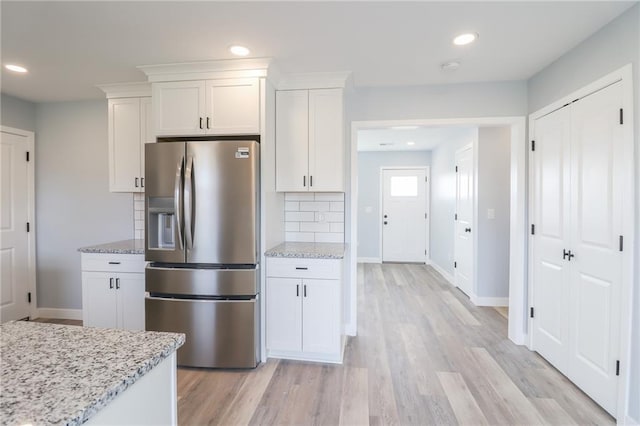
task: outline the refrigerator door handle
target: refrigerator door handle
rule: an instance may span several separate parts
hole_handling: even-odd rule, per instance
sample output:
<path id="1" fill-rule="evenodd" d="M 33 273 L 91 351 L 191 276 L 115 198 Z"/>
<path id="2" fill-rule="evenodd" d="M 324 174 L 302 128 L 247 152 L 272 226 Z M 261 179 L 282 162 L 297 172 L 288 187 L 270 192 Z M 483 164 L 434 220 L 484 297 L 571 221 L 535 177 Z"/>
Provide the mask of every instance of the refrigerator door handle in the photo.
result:
<path id="1" fill-rule="evenodd" d="M 175 181 L 174 190 L 174 205 L 177 225 L 179 245 L 181 250 L 185 249 L 184 248 L 183 241 L 183 220 L 182 216 L 183 196 L 183 192 L 182 183 L 183 177 L 184 157 L 182 157 L 177 164 Z"/>
<path id="2" fill-rule="evenodd" d="M 194 223 L 193 216 L 194 211 L 193 206 L 195 192 L 193 176 L 193 168 L 194 164 L 193 157 L 189 157 L 187 160 L 187 166 L 185 172 L 184 198 L 185 214 L 185 232 L 187 248 L 193 248 Z"/>

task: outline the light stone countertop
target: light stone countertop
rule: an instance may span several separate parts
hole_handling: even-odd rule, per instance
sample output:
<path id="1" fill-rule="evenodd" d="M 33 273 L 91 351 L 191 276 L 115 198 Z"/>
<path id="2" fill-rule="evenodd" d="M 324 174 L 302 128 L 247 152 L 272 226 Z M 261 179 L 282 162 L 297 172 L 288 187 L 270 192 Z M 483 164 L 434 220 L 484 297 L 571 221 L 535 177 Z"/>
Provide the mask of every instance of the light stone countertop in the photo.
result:
<path id="1" fill-rule="evenodd" d="M 85 247 L 78 249 L 79 252 L 86 253 L 122 254 L 145 254 L 145 243 L 143 239 L 130 239 L 103 244 Z"/>
<path id="2" fill-rule="evenodd" d="M 346 251 L 346 245 L 342 243 L 320 243 L 298 242 L 284 242 L 264 252 L 266 257 L 297 258 L 337 259 L 343 259 Z"/>
<path id="3" fill-rule="evenodd" d="M 0 324 L 0 381 L 2 388 L 0 395 L 0 423 L 15 425 L 31 424 L 35 425 L 48 424 L 80 425 L 184 344 L 185 334 L 156 332 L 132 331 L 17 321 Z"/>

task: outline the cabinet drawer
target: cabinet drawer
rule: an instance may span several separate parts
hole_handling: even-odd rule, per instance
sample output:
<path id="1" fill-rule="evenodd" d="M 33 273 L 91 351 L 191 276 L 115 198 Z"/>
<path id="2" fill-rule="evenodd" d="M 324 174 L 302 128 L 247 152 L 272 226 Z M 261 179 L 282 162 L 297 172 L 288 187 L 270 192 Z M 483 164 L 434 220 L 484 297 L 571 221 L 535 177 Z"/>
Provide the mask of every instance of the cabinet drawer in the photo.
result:
<path id="1" fill-rule="evenodd" d="M 268 277 L 314 278 L 321 279 L 342 279 L 342 259 L 319 259 L 297 258 L 267 258 L 266 262 L 267 266 L 266 272 Z"/>
<path id="2" fill-rule="evenodd" d="M 84 271 L 119 272 L 144 273 L 146 263 L 143 254 L 108 254 L 82 253 L 81 258 L 81 269 Z"/>

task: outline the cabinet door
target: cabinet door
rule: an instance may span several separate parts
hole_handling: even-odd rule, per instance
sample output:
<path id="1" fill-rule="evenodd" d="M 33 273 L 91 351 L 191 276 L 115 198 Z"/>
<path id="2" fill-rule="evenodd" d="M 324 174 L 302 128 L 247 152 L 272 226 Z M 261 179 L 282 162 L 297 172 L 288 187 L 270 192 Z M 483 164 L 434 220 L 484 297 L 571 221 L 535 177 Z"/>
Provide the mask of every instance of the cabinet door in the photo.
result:
<path id="1" fill-rule="evenodd" d="M 276 191 L 308 191 L 309 186 L 308 167 L 308 161 L 309 149 L 308 142 L 309 130 L 308 123 L 309 101 L 309 90 L 294 90 L 290 91 L 277 91 L 276 96 Z"/>
<path id="2" fill-rule="evenodd" d="M 205 81 L 182 81 L 180 82 L 172 82 L 154 83 L 152 88 L 155 134 L 157 136 L 177 136 L 200 135 L 205 134 Z"/>
<path id="3" fill-rule="evenodd" d="M 320 280 L 304 279 L 303 284 L 303 328 L 302 333 L 303 337 L 302 348 L 304 352 L 321 353 L 339 353 L 340 349 L 341 330 L 340 287 L 340 280 Z"/>
<path id="4" fill-rule="evenodd" d="M 207 134 L 223 135 L 228 134 L 260 134 L 260 112 L 259 79 L 253 79 L 234 79 L 210 80 L 206 82 L 206 119 L 205 126 Z"/>
<path id="5" fill-rule="evenodd" d="M 144 274 L 132 273 L 121 273 L 116 276 L 117 284 L 116 282 L 118 328 L 129 330 L 145 330 L 145 281 Z"/>
<path id="6" fill-rule="evenodd" d="M 140 145 L 141 130 L 140 109 L 140 98 L 123 98 L 121 99 L 110 99 L 108 103 L 109 107 L 108 119 L 109 157 L 109 175 L 110 183 L 109 187 L 111 192 L 140 192 L 140 166 L 141 162 Z"/>
<path id="7" fill-rule="evenodd" d="M 309 191 L 327 191 L 344 192 L 344 152 L 343 99 L 342 89 L 318 89 L 309 91 Z"/>
<path id="8" fill-rule="evenodd" d="M 115 279 L 113 274 L 101 272 L 82 272 L 83 326 L 110 328 L 118 328 L 116 311 L 117 295 L 115 288 Z M 113 283 L 114 288 L 110 288 Z"/>
<path id="9" fill-rule="evenodd" d="M 302 288 L 302 283 L 300 279 L 290 278 L 267 278 L 266 283 L 267 287 L 266 300 L 266 329 L 267 349 L 271 351 L 300 351 L 302 348 L 302 306 L 301 302 Z"/>
<path id="10" fill-rule="evenodd" d="M 147 143 L 155 143 L 155 133 L 153 126 L 152 106 L 151 97 L 140 98 L 141 133 L 140 144 L 140 168 L 141 186 L 143 192 L 144 190 L 144 180 L 143 180 L 145 173 L 145 154 L 144 145 Z"/>

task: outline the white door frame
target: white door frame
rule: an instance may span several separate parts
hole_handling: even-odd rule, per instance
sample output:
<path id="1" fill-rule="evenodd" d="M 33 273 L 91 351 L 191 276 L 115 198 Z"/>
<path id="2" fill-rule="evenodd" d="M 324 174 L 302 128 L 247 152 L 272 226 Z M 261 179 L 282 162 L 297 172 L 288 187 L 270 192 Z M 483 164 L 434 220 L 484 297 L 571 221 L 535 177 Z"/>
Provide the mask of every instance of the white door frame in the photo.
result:
<path id="1" fill-rule="evenodd" d="M 345 229 L 349 245 L 347 272 L 349 287 L 349 314 L 345 319 L 345 330 L 348 335 L 356 336 L 357 332 L 357 236 L 358 165 L 357 160 L 358 131 L 362 130 L 404 125 L 425 126 L 448 126 L 511 127 L 511 146 L 510 229 L 510 258 L 508 338 L 520 346 L 527 342 L 528 324 L 527 316 L 528 304 L 527 275 L 526 271 L 527 261 L 527 211 L 526 158 L 527 154 L 526 129 L 526 116 L 512 116 L 510 117 L 491 117 L 469 118 L 394 120 L 353 121 L 351 125 L 350 146 L 348 146 L 350 157 L 350 186 L 347 193 L 349 221 Z"/>
<path id="2" fill-rule="evenodd" d="M 630 183 L 622 190 L 630 208 L 623 209 L 624 250 L 622 259 L 621 306 L 620 354 L 621 370 L 618 394 L 617 416 L 619 422 L 623 422 L 627 413 L 627 392 L 630 376 L 632 316 L 634 272 L 635 222 L 635 189 L 634 178 L 635 166 L 634 162 L 633 97 L 632 68 L 629 64 L 613 72 L 529 115 L 529 139 L 534 140 L 534 124 L 535 120 L 554 111 L 575 100 L 586 96 L 619 81 L 622 85 L 624 116 L 630 125 L 624 127 L 623 140 L 625 153 L 624 157 L 627 162 L 627 177 L 625 181 Z M 534 209 L 533 174 L 529 180 L 529 217 L 533 219 Z M 528 258 L 529 265 L 533 264 L 534 239 L 529 239 Z M 533 335 L 530 321 L 527 343 L 529 349 L 533 350 Z M 532 284 L 528 290 L 528 300 L 533 300 L 534 289 Z M 533 268 L 529 268 L 528 281 L 533 283 Z M 533 173 L 533 158 L 529 157 L 529 171 Z"/>
<path id="3" fill-rule="evenodd" d="M 382 215 L 383 209 L 383 198 L 384 194 L 383 181 L 383 171 L 388 170 L 424 170 L 427 179 L 425 183 L 425 209 L 428 216 L 427 219 L 425 229 L 425 245 L 427 253 L 425 256 L 425 264 L 430 264 L 430 221 L 431 217 L 430 206 L 430 186 L 431 182 L 429 166 L 381 166 L 379 174 L 380 178 L 379 187 L 379 209 L 380 215 Z M 379 257 L 381 263 L 383 259 L 383 243 L 382 234 L 383 230 L 381 217 L 379 219 Z"/>
<path id="4" fill-rule="evenodd" d="M 30 224 L 30 228 L 28 236 L 28 278 L 27 287 L 29 292 L 31 292 L 31 302 L 29 306 L 29 315 L 31 319 L 38 318 L 36 282 L 36 233 L 37 225 L 35 221 L 35 160 L 34 137 L 34 132 L 24 130 L 0 125 L 0 132 L 8 133 L 24 137 L 26 141 L 29 153 L 29 161 L 27 164 L 27 193 L 27 220 Z"/>

